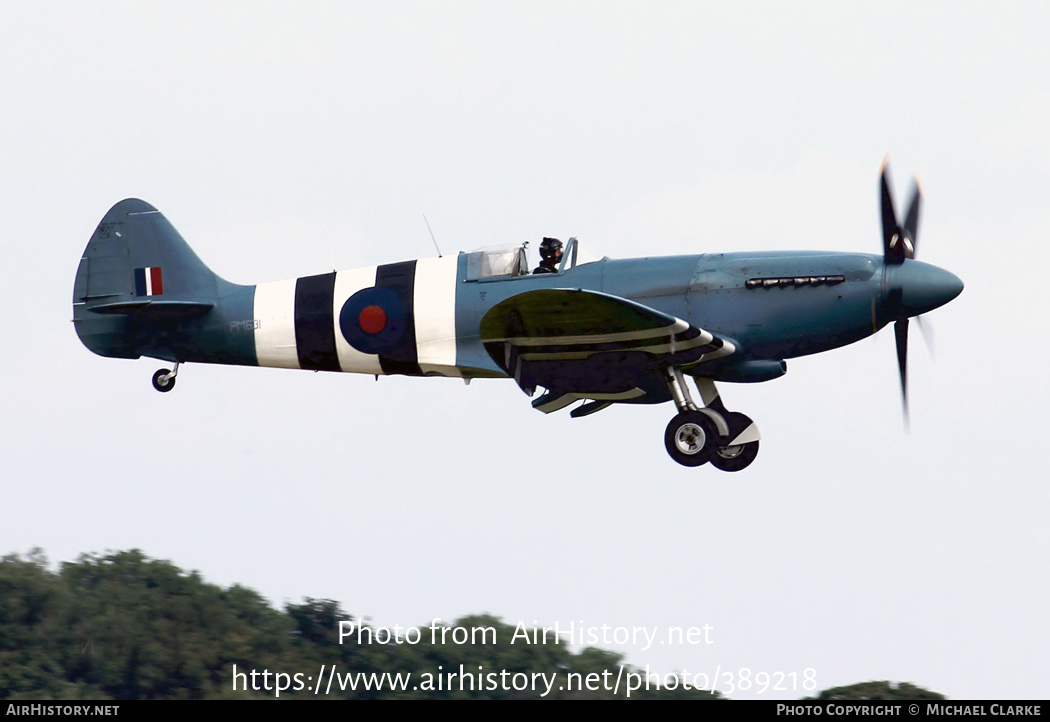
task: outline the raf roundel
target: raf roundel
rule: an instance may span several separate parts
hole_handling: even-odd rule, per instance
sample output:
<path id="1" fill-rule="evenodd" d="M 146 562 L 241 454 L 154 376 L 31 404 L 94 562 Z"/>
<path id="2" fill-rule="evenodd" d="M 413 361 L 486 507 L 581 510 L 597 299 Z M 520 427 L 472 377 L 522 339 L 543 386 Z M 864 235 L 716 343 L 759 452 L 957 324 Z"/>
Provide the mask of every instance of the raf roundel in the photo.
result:
<path id="1" fill-rule="evenodd" d="M 386 287 L 371 287 L 359 291 L 351 296 L 344 304 L 339 315 L 339 325 L 342 335 L 353 348 L 363 353 L 374 354 L 389 352 L 396 348 L 404 335 L 407 317 L 404 305 L 395 292 Z"/>

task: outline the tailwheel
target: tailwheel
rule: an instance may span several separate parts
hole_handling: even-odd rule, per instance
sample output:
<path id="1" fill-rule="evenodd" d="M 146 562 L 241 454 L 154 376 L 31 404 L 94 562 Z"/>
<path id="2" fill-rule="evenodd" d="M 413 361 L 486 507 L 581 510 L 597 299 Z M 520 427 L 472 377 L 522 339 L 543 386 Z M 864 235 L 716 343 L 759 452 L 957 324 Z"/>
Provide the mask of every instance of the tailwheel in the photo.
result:
<path id="1" fill-rule="evenodd" d="M 739 440 L 740 443 L 733 445 L 718 446 L 711 455 L 711 464 L 722 471 L 733 472 L 742 470 L 750 465 L 758 455 L 759 447 L 759 442 L 757 438 L 757 429 L 750 418 L 740 412 L 727 412 L 725 416 L 730 426 L 731 432 L 731 437 L 724 440 Z"/>
<path id="2" fill-rule="evenodd" d="M 175 384 L 176 378 L 172 371 L 168 369 L 160 369 L 155 372 L 152 378 L 153 387 L 160 392 L 168 392 L 172 390 Z"/>
<path id="3" fill-rule="evenodd" d="M 701 466 L 712 458 L 719 437 L 717 429 L 708 415 L 700 411 L 687 410 L 681 412 L 672 419 L 665 432 L 665 446 L 672 459 L 682 465 L 692 467 Z"/>

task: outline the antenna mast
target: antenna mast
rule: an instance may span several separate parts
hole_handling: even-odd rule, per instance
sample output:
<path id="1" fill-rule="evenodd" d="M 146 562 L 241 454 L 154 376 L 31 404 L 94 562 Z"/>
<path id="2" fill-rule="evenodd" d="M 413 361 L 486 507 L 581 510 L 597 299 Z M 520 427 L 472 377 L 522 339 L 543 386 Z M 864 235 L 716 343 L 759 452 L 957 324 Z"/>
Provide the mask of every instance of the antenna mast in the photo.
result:
<path id="1" fill-rule="evenodd" d="M 438 253 L 439 258 L 441 258 L 442 254 L 438 245 L 435 237 L 424 213 L 423 217 L 436 249 Z"/>

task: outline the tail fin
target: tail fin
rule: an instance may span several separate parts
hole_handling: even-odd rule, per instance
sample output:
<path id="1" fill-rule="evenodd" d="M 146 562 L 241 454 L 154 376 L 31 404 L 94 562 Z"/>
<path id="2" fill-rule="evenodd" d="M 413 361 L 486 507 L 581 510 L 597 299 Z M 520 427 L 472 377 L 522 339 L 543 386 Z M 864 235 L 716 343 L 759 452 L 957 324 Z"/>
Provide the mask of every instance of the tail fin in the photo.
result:
<path id="1" fill-rule="evenodd" d="M 73 300 L 75 327 L 82 342 L 92 351 L 103 356 L 138 358 L 141 354 L 154 355 L 149 321 L 158 318 L 190 318 L 206 314 L 216 305 L 221 286 L 228 285 L 204 264 L 165 217 L 147 202 L 128 198 L 118 203 L 107 212 L 92 236 L 84 252 L 75 278 Z"/>

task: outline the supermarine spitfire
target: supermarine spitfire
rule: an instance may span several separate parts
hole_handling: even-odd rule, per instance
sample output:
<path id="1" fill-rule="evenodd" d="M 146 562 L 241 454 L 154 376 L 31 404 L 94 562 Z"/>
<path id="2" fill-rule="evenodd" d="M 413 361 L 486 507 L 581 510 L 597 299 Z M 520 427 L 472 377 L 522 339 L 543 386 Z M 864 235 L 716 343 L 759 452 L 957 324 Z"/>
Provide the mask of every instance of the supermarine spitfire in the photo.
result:
<path id="1" fill-rule="evenodd" d="M 961 293 L 963 282 L 946 270 L 914 260 L 922 194 L 916 184 L 902 224 L 895 211 L 884 166 L 881 176 L 883 255 L 822 252 L 709 253 L 666 257 L 585 260 L 579 241 L 570 238 L 554 273 L 529 273 L 526 244 L 328 273 L 256 285 L 234 285 L 211 272 L 158 210 L 138 199 L 121 200 L 104 216 L 84 251 L 74 284 L 74 325 L 83 344 L 99 355 L 122 358 L 153 357 L 175 365 L 152 376 L 157 391 L 172 390 L 180 364 L 194 362 L 379 374 L 473 378 L 512 378 L 529 397 L 544 389 L 531 405 L 546 414 L 580 402 L 570 416 L 587 416 L 615 403 L 646 404 L 673 401 L 678 411 L 665 430 L 665 446 L 673 460 L 688 467 L 710 463 L 723 471 L 741 471 L 757 457 L 760 435 L 752 419 L 723 405 L 714 382 L 761 382 L 784 375 L 787 359 L 849 345 L 894 322 L 902 392 L 907 409 L 906 367 L 908 319 L 943 305 Z M 691 394 L 685 377 L 693 377 L 701 402 Z"/>

